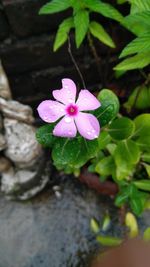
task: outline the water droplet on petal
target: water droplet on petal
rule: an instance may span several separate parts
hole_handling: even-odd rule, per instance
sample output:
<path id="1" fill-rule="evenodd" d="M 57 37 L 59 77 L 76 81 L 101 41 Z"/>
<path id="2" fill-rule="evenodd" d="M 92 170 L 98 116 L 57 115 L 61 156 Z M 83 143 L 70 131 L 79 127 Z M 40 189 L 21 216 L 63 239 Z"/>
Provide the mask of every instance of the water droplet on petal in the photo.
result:
<path id="1" fill-rule="evenodd" d="M 69 117 L 66 117 L 65 120 L 66 123 L 69 123 L 73 120 Z"/>
<path id="2" fill-rule="evenodd" d="M 98 135 L 94 135 L 94 138 L 98 138 Z"/>
<path id="3" fill-rule="evenodd" d="M 95 130 L 93 128 L 92 133 L 95 133 Z"/>
<path id="4" fill-rule="evenodd" d="M 67 89 L 68 87 L 68 85 L 63 86 Z"/>
<path id="5" fill-rule="evenodd" d="M 91 132 L 89 131 L 86 133 L 89 135 L 91 135 Z"/>

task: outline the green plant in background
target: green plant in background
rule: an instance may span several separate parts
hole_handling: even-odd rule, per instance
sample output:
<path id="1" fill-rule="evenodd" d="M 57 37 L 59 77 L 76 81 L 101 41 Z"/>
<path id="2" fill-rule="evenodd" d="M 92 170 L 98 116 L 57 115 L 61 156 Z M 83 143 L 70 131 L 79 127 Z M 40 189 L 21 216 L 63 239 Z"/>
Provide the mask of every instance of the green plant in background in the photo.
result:
<path id="1" fill-rule="evenodd" d="M 120 55 L 121 59 L 125 57 L 128 57 L 125 59 L 115 67 L 115 70 L 122 71 L 124 71 L 136 69 L 141 69 L 149 65 L 150 63 L 150 1 L 148 0 L 128 0 L 131 5 L 130 14 L 121 21 L 121 24 L 136 35 L 137 37 L 124 48 Z"/>
<path id="2" fill-rule="evenodd" d="M 147 178 L 150 178 L 150 114 L 143 114 L 138 116 L 133 120 L 126 117 L 117 118 L 110 123 L 104 130 L 101 134 L 99 140 L 99 153 L 97 157 L 93 159 L 92 164 L 89 168 L 90 171 L 98 173 L 100 176 L 100 180 L 103 181 L 110 177 L 118 184 L 119 190 L 118 196 L 116 198 L 115 203 L 119 208 L 126 203 L 129 203 L 132 210 L 136 215 L 140 215 L 145 208 L 145 204 L 149 196 L 148 192 L 150 192 L 150 180 Z"/>
<path id="3" fill-rule="evenodd" d="M 54 44 L 54 52 L 59 48 L 67 41 L 68 35 L 71 29 L 75 29 L 75 40 L 77 48 L 79 48 L 88 33 L 92 34 L 93 36 L 97 38 L 103 43 L 113 48 L 115 47 L 115 44 L 111 37 L 100 23 L 92 20 L 90 15 L 94 12 L 99 14 L 107 18 L 120 22 L 122 21 L 123 17 L 119 11 L 115 9 L 111 4 L 105 3 L 100 0 L 81 0 L 83 1 L 75 0 L 52 0 L 52 1 L 43 6 L 40 10 L 39 14 L 45 15 L 52 14 L 66 10 L 69 8 L 73 8 L 73 14 L 69 17 L 64 20 L 59 26 L 56 36 Z"/>

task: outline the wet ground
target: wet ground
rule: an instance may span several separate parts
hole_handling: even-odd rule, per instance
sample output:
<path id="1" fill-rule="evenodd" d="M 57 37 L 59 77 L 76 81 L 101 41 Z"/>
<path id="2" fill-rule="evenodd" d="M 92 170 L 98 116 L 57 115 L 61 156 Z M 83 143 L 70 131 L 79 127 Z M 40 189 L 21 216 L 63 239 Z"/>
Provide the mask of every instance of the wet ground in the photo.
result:
<path id="1" fill-rule="evenodd" d="M 89 224 L 91 217 L 94 217 L 101 221 L 107 209 L 109 208 L 112 219 L 112 226 L 109 234 L 116 235 L 121 235 L 120 226 L 117 218 L 118 214 L 117 210 L 110 206 L 111 201 L 105 198 L 99 197 L 95 192 L 88 189 L 84 186 L 77 182 L 75 178 L 70 177 L 63 179 L 58 184 L 61 188 L 61 196 L 59 199 L 52 190 L 48 189 L 33 200 L 24 203 L 11 201 L 5 199 L 1 196 L 0 203 L 0 267 L 87 267 L 89 260 L 98 247 L 94 236 L 90 230 Z M 148 219 L 146 216 L 146 224 L 149 224 Z"/>

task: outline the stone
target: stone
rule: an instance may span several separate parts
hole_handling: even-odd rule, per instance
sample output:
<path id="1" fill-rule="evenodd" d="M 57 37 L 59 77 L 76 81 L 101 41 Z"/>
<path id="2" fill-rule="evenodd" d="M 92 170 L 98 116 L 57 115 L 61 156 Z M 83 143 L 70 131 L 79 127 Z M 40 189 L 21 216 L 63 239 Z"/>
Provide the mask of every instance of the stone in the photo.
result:
<path id="1" fill-rule="evenodd" d="M 16 120 L 24 122 L 28 124 L 32 124 L 34 122 L 33 113 L 31 107 L 22 104 L 16 101 L 12 100 L 6 101 L 5 99 L 1 98 L 0 99 L 0 110 L 6 118 L 16 119 Z"/>
<path id="2" fill-rule="evenodd" d="M 31 170 L 24 169 L 18 170 L 14 170 L 13 168 L 7 169 L 9 170 L 2 173 L 1 184 L 1 191 L 6 194 L 5 195 L 9 196 L 9 199 L 27 200 L 33 197 L 38 193 L 43 190 L 43 189 L 46 185 L 47 184 L 49 179 L 47 175 L 43 172 L 43 168 L 45 164 L 44 160 L 40 158 L 40 160 L 36 166 Z"/>
<path id="3" fill-rule="evenodd" d="M 11 93 L 8 80 L 4 71 L 3 67 L 1 63 L 1 60 L 0 63 L 0 97 L 4 98 L 5 99 L 11 99 L 12 95 L 11 97 Z"/>
<path id="4" fill-rule="evenodd" d="M 0 156 L 0 173 L 5 172 L 6 172 L 11 168 L 12 164 L 6 157 Z"/>
<path id="5" fill-rule="evenodd" d="M 32 166 L 37 163 L 38 158 L 39 158 L 42 152 L 42 148 L 41 147 L 36 140 L 35 133 L 35 128 L 30 125 L 24 124 L 26 123 L 18 122 L 17 120 L 9 119 L 4 119 L 4 123 L 5 135 L 7 144 L 7 148 L 5 152 L 6 156 L 14 162 L 16 166 L 20 167 L 21 168 L 27 168 Z"/>
<path id="6" fill-rule="evenodd" d="M 0 151 L 4 150 L 7 146 L 5 137 L 0 133 Z"/>

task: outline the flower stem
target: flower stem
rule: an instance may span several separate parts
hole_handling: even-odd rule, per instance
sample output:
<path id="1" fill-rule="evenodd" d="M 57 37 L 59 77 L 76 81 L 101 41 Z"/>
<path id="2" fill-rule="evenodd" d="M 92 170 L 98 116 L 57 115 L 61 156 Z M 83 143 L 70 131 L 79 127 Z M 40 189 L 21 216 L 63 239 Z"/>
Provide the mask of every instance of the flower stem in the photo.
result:
<path id="1" fill-rule="evenodd" d="M 71 46 L 70 36 L 68 34 L 68 52 L 75 67 L 81 79 L 84 89 L 86 88 L 85 82 L 82 74 L 76 61 L 72 53 Z"/>

